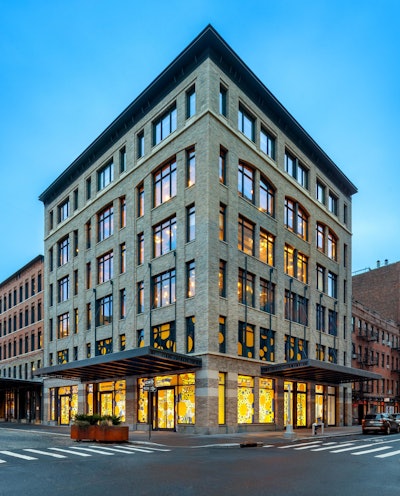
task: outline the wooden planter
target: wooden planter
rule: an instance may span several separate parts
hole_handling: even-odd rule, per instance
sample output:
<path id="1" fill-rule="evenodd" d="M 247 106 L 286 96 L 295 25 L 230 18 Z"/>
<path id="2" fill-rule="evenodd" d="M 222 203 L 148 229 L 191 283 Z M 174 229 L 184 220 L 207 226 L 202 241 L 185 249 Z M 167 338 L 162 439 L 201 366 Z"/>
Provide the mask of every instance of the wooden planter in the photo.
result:
<path id="1" fill-rule="evenodd" d="M 126 442 L 129 438 L 129 426 L 109 426 L 95 425 L 81 426 L 72 424 L 70 433 L 71 439 L 78 441 L 83 441 L 85 440 L 101 442 Z"/>

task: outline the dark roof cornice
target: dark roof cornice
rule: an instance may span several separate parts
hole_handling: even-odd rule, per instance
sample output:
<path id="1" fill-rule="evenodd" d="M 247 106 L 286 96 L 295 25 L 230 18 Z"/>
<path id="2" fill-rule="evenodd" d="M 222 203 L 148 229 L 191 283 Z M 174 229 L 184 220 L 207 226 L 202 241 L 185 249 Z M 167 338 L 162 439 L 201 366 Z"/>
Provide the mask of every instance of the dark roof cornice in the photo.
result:
<path id="1" fill-rule="evenodd" d="M 318 165 L 329 178 L 349 196 L 357 192 L 357 189 L 328 156 L 273 95 L 250 69 L 219 35 L 212 26 L 208 25 L 166 68 L 70 165 L 38 198 L 45 204 L 51 201 L 64 189 L 75 180 L 114 143 L 130 129 L 157 103 L 206 58 L 210 57 L 247 95 L 260 108 L 289 136 L 298 147 Z"/>

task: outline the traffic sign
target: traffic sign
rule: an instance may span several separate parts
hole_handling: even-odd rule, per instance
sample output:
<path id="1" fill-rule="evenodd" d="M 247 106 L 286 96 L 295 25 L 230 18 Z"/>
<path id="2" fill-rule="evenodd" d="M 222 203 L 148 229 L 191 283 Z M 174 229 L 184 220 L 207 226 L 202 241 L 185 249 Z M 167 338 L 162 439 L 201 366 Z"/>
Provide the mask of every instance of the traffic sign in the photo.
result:
<path id="1" fill-rule="evenodd" d="M 144 386 L 154 386 L 155 382 L 154 384 L 154 378 L 150 378 L 152 379 L 146 379 L 144 382 Z"/>
<path id="2" fill-rule="evenodd" d="M 143 391 L 147 392 L 151 392 L 153 393 L 157 392 L 157 388 L 155 386 L 149 385 L 144 385 L 143 390 Z"/>

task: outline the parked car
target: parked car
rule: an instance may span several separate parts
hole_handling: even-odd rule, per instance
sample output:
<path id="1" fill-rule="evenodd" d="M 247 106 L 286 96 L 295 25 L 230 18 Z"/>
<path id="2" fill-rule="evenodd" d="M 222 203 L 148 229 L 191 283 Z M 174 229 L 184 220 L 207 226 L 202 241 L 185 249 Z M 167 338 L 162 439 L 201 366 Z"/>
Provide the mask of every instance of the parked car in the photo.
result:
<path id="1" fill-rule="evenodd" d="M 392 414 L 391 416 L 400 426 L 400 413 L 395 413 L 397 414 Z"/>
<path id="2" fill-rule="evenodd" d="M 375 414 L 367 414 L 362 421 L 362 430 L 363 434 L 367 434 L 369 432 L 379 432 L 389 434 L 392 432 L 400 433 L 400 423 L 393 419 L 391 415 L 384 413 L 377 413 Z"/>

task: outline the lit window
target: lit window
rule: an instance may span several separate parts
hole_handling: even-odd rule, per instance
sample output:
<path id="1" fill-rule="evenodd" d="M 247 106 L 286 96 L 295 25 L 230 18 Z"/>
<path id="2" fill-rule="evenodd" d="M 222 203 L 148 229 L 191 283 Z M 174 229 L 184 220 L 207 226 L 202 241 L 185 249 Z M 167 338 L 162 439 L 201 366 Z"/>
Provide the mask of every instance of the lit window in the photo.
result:
<path id="1" fill-rule="evenodd" d="M 186 280 L 187 278 L 186 287 L 186 298 L 190 298 L 195 296 L 195 261 L 191 261 L 186 264 Z"/>
<path id="2" fill-rule="evenodd" d="M 238 249 L 250 255 L 254 255 L 254 243 L 255 225 L 239 215 L 238 224 Z"/>
<path id="3" fill-rule="evenodd" d="M 248 272 L 240 268 L 239 267 L 238 286 L 238 302 L 253 307 L 255 306 L 255 275 Z"/>
<path id="4" fill-rule="evenodd" d="M 220 203 L 219 214 L 219 240 L 224 241 L 226 241 L 226 207 L 224 204 Z"/>
<path id="5" fill-rule="evenodd" d="M 58 303 L 68 300 L 69 296 L 69 276 L 64 277 L 58 281 Z"/>
<path id="6" fill-rule="evenodd" d="M 266 213 L 273 217 L 275 213 L 275 192 L 274 190 L 265 178 L 261 177 L 260 180 L 260 209 Z"/>
<path id="7" fill-rule="evenodd" d="M 175 130 L 176 130 L 177 126 L 177 113 L 176 106 L 175 106 L 169 110 L 161 116 L 158 120 L 154 122 L 153 127 L 153 144 L 156 145 L 159 143 Z"/>
<path id="8" fill-rule="evenodd" d="M 154 174 L 154 205 L 155 207 L 167 201 L 176 195 L 176 163 L 175 159 L 165 165 Z"/>
<path id="9" fill-rule="evenodd" d="M 327 253 L 328 257 L 335 261 L 337 261 L 337 239 L 335 235 L 332 231 L 328 230 L 327 245 Z"/>
<path id="10" fill-rule="evenodd" d="M 196 163 L 195 156 L 195 150 L 196 149 L 192 148 L 186 151 L 186 186 L 188 187 L 192 186 L 195 182 Z"/>
<path id="11" fill-rule="evenodd" d="M 226 261 L 222 260 L 220 260 L 219 265 L 219 296 L 224 297 L 226 297 Z"/>
<path id="12" fill-rule="evenodd" d="M 168 252 L 176 249 L 176 217 L 173 217 L 153 227 L 153 249 L 154 257 L 160 256 Z"/>
<path id="13" fill-rule="evenodd" d="M 222 148 L 220 148 L 219 161 L 219 180 L 222 184 L 226 184 L 226 161 L 227 151 Z"/>
<path id="14" fill-rule="evenodd" d="M 275 285 L 268 281 L 260 278 L 260 310 L 273 314 L 275 313 Z"/>
<path id="15" fill-rule="evenodd" d="M 262 229 L 260 229 L 260 260 L 272 266 L 274 265 L 274 250 L 275 238 L 273 235 Z"/>
<path id="16" fill-rule="evenodd" d="M 153 307 L 157 308 L 169 305 L 175 302 L 175 288 L 176 282 L 175 269 L 172 269 L 156 276 L 152 277 L 153 285 Z"/>
<path id="17" fill-rule="evenodd" d="M 319 223 L 317 223 L 316 232 L 316 245 L 318 250 L 324 253 L 325 251 L 325 226 Z"/>
<path id="18" fill-rule="evenodd" d="M 126 200 L 125 196 L 120 198 L 120 228 L 122 228 L 126 227 Z"/>
<path id="19" fill-rule="evenodd" d="M 245 198 L 254 203 L 254 172 L 252 168 L 242 163 L 239 163 L 238 168 L 238 191 L 241 196 Z"/>
<path id="20" fill-rule="evenodd" d="M 286 244 L 285 243 L 284 252 L 284 272 L 288 275 L 294 277 L 295 273 L 294 256 L 294 248 Z"/>
<path id="21" fill-rule="evenodd" d="M 296 234 L 301 238 L 308 241 L 308 216 L 304 209 L 296 202 L 290 199 L 285 198 L 285 210 L 284 215 L 285 219 L 285 227 Z"/>
<path id="22" fill-rule="evenodd" d="M 65 313 L 63 314 L 58 316 L 58 328 L 57 335 L 58 339 L 61 339 L 66 337 L 69 336 L 69 326 L 70 328 L 69 321 L 69 313 Z"/>

